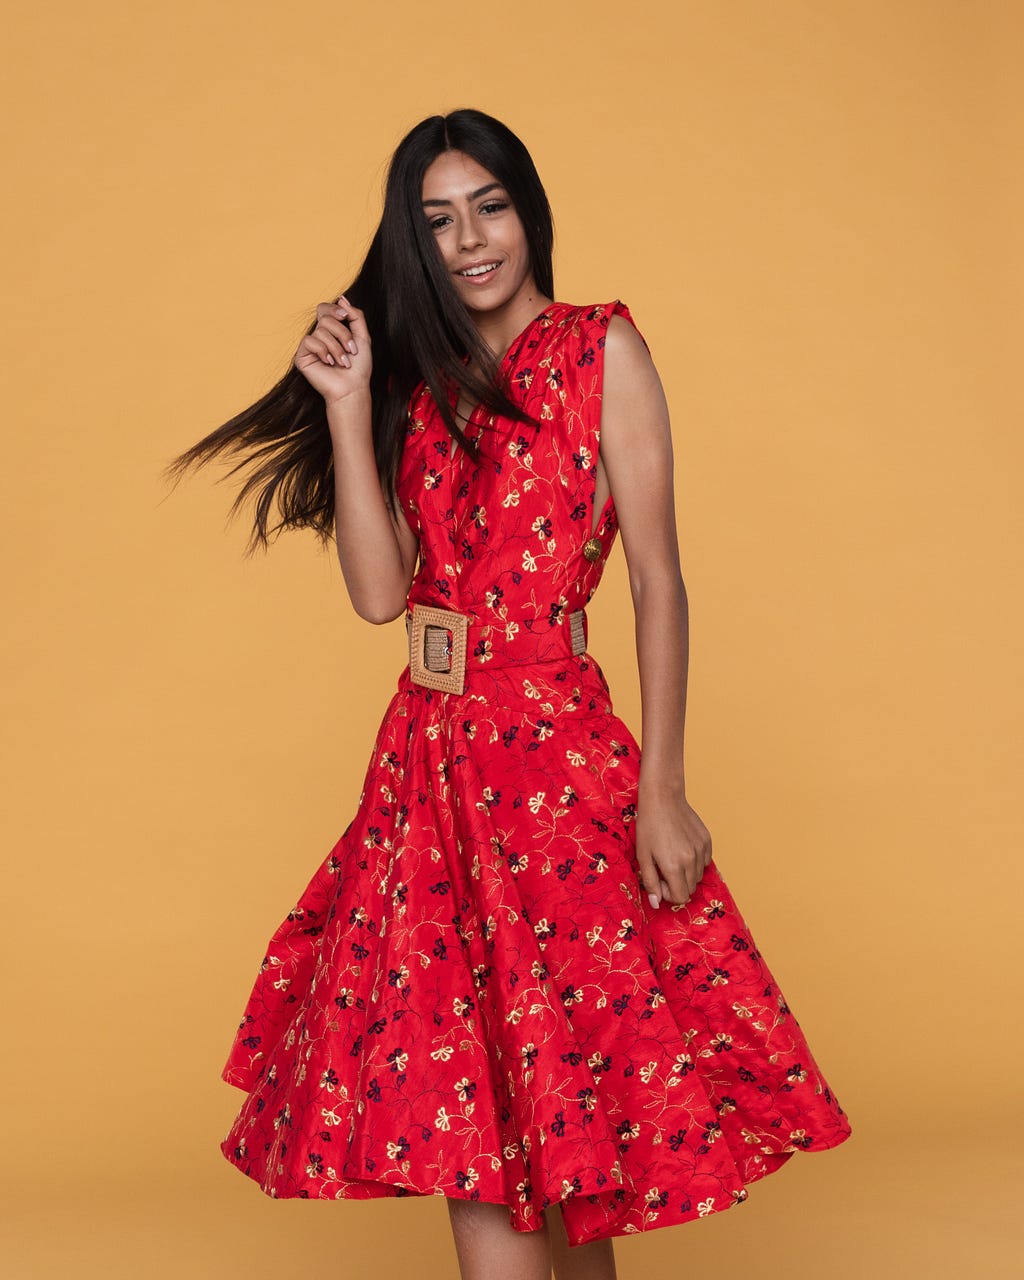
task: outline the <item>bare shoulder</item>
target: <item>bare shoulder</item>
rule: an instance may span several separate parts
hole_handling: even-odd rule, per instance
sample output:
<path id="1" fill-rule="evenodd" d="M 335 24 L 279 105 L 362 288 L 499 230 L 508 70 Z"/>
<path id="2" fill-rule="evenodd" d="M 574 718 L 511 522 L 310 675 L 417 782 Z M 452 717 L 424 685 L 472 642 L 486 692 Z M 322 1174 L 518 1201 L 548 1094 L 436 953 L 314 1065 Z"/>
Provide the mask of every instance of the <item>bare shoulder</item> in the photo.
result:
<path id="1" fill-rule="evenodd" d="M 626 417 L 635 416 L 638 410 L 643 410 L 645 419 L 650 420 L 652 409 L 664 411 L 664 392 L 659 375 L 645 340 L 629 320 L 619 314 L 609 318 L 605 340 L 603 394 L 607 408 L 620 411 Z"/>
<path id="2" fill-rule="evenodd" d="M 606 332 L 605 347 L 606 360 L 609 352 L 620 361 L 632 361 L 639 365 L 653 363 L 646 342 L 632 323 L 624 315 L 614 314 L 609 318 Z"/>

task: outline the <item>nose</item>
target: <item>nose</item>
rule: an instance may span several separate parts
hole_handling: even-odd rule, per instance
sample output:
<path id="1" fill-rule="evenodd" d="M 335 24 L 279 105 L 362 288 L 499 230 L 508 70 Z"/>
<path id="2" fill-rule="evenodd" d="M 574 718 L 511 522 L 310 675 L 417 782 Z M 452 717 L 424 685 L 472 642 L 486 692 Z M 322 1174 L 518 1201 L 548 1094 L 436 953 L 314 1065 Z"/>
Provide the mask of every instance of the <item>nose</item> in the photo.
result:
<path id="1" fill-rule="evenodd" d="M 485 243 L 482 232 L 475 218 L 469 216 L 462 221 L 460 239 L 460 248 L 464 250 L 477 248 Z"/>

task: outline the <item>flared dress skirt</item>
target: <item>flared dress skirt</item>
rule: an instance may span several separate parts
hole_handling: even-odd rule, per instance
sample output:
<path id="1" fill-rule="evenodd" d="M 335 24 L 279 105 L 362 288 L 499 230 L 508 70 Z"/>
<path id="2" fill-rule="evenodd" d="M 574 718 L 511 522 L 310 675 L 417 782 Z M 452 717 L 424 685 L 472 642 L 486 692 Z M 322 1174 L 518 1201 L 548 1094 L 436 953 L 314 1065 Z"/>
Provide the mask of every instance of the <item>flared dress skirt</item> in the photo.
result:
<path id="1" fill-rule="evenodd" d="M 533 425 L 478 411 L 466 431 L 480 439 L 480 456 L 455 447 L 425 386 L 412 396 L 397 492 L 420 541 L 420 564 L 407 603 L 453 610 L 471 618 L 463 691 L 430 689 L 402 670 L 375 737 L 356 813 L 268 942 L 222 1075 L 246 1097 L 221 1146 L 224 1156 L 270 1196 L 340 1199 L 432 1194 L 506 1204 L 516 1230 L 540 1230 L 547 1207 L 558 1203 L 571 1244 L 680 1223 L 741 1203 L 751 1183 L 782 1166 L 794 1154 L 836 1147 L 851 1128 L 713 859 L 687 903 L 652 907 L 640 882 L 633 835 L 642 751 L 618 715 L 598 660 L 569 641 L 570 620 L 592 599 L 617 532 L 614 502 L 594 513 L 604 340 L 611 316 L 633 317 L 619 300 L 589 307 L 553 302 L 515 339 L 501 366 Z"/>

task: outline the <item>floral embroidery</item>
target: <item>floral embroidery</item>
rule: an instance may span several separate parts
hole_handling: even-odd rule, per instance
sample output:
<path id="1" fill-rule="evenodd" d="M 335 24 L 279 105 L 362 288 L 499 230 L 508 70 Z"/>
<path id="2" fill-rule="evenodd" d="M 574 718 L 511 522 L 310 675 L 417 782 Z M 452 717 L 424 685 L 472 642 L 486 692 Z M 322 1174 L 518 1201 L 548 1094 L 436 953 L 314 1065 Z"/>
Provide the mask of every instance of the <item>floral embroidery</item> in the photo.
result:
<path id="1" fill-rule="evenodd" d="M 547 639 L 594 596 L 618 528 L 613 500 L 594 513 L 605 331 L 612 314 L 633 319 L 619 300 L 589 307 L 555 302 L 531 322 L 506 353 L 510 386 L 541 427 L 474 414 L 466 431 L 482 438 L 479 458 L 454 449 L 426 387 L 413 394 L 397 491 L 422 547 L 408 601 L 464 611 L 492 624 L 491 637 L 470 648 L 463 694 L 427 690 L 402 671 L 377 733 L 357 811 L 270 940 L 222 1075 L 247 1096 L 222 1145 L 224 1156 L 272 1196 L 334 1199 L 436 1194 L 506 1203 L 516 1230 L 540 1230 L 545 1207 L 558 1202 L 572 1244 L 680 1223 L 743 1203 L 748 1184 L 781 1167 L 794 1153 L 835 1147 L 851 1128 L 713 861 L 687 904 L 652 910 L 640 888 L 633 836 L 641 748 L 615 712 L 604 673 L 593 655 L 546 651 Z M 494 641 L 536 645 L 529 662 L 495 663 Z M 597 558 L 583 555 L 597 514 Z"/>

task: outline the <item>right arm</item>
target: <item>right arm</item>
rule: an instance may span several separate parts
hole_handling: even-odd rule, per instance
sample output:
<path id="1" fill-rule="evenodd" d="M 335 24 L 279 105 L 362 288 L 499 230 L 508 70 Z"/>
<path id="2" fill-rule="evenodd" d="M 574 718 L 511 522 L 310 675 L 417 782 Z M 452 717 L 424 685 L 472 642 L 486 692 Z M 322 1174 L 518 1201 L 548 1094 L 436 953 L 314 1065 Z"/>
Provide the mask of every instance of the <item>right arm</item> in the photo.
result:
<path id="1" fill-rule="evenodd" d="M 362 312 L 339 299 L 338 304 L 326 303 L 317 306 L 318 326 L 300 345 L 293 364 L 324 397 L 334 456 L 336 548 L 345 583 L 356 612 L 367 621 L 380 624 L 394 620 L 404 612 L 419 553 L 418 539 L 399 507 L 393 512 L 385 500 L 376 466 L 372 439 L 369 377 L 372 366 L 370 336 Z"/>

